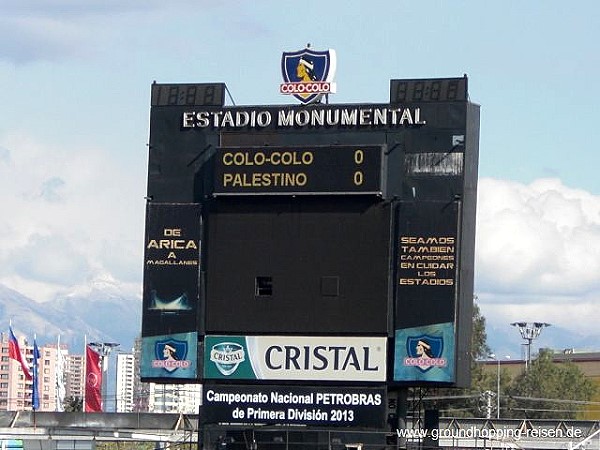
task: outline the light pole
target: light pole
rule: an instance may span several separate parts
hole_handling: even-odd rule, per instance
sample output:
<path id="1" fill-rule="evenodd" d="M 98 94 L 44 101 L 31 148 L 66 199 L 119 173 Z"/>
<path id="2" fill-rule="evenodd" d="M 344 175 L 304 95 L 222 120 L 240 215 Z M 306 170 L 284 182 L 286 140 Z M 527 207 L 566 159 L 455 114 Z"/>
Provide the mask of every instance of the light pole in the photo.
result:
<path id="1" fill-rule="evenodd" d="M 497 411 L 496 418 L 499 419 L 500 417 L 500 359 L 494 354 L 490 354 L 489 357 L 496 360 L 497 366 L 497 370 L 496 403 L 496 407 Z"/>
<path id="2" fill-rule="evenodd" d="M 108 358 L 111 350 L 120 345 L 117 343 L 111 343 L 113 342 L 103 343 L 92 342 L 88 344 L 95 348 L 95 349 L 101 357 L 101 370 L 103 373 L 102 377 L 101 392 L 102 402 L 103 406 L 103 410 L 107 409 L 107 403 L 105 400 L 107 397 L 107 388 L 108 366 Z"/>
<path id="3" fill-rule="evenodd" d="M 501 385 L 500 358 L 496 355 L 492 353 L 487 357 L 496 361 L 497 368 L 497 372 L 496 399 L 496 407 L 497 411 L 496 418 L 499 419 L 500 417 L 500 403 Z M 505 358 L 509 359 L 509 356 L 505 356 Z"/>
<path id="4" fill-rule="evenodd" d="M 537 338 L 540 334 L 543 328 L 551 326 L 551 324 L 542 322 L 515 322 L 510 325 L 516 327 L 517 327 L 523 339 L 527 341 L 526 345 L 527 349 L 525 364 L 525 370 L 527 371 L 531 363 L 531 349 L 532 341 Z"/>

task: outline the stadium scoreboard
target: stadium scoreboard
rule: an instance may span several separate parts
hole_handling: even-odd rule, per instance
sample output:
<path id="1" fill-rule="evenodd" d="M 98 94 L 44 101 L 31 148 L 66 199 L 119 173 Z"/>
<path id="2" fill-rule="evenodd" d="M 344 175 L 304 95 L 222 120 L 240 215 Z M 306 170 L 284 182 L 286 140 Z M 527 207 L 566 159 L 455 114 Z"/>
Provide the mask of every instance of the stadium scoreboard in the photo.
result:
<path id="1" fill-rule="evenodd" d="M 225 106 L 227 89 L 224 83 L 152 84 L 151 100 L 142 327 L 141 379 L 162 383 L 202 383 L 209 387 L 203 399 L 203 426 L 256 423 L 378 429 L 386 427 L 387 391 L 412 386 L 467 387 L 470 381 L 470 353 L 479 126 L 479 106 L 469 102 L 467 77 L 390 80 L 388 103 Z M 285 80 L 301 101 L 314 97 L 310 90 L 334 83 L 326 76 L 317 83 L 301 84 L 288 69 Z M 285 67 L 316 70 L 325 55 L 315 51 L 310 63 L 295 54 L 287 55 Z M 338 404 L 324 404 L 322 399 L 337 399 Z M 222 399 L 246 399 L 236 405 Z"/>

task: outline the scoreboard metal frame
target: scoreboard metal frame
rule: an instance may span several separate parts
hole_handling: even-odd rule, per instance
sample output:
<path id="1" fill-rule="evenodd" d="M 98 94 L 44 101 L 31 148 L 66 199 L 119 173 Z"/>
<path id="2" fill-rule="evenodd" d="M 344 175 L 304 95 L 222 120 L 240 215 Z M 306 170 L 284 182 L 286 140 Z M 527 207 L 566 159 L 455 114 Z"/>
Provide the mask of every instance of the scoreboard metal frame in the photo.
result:
<path id="1" fill-rule="evenodd" d="M 469 101 L 467 77 L 450 78 L 390 80 L 390 103 L 380 104 L 225 106 L 225 84 L 152 84 L 148 173 L 146 248 L 142 326 L 142 380 L 160 382 L 206 383 L 227 398 L 246 397 L 248 408 L 260 409 L 260 394 L 267 392 L 270 406 L 258 415 L 269 423 L 352 428 L 385 428 L 385 405 L 369 403 L 371 393 L 411 386 L 466 387 L 469 383 L 479 125 L 479 107 Z M 324 411 L 323 416 L 297 405 L 289 418 L 277 402 L 279 394 L 310 403 L 312 391 L 365 402 Z M 232 404 L 221 404 L 218 396 L 204 401 L 215 408 L 205 414 L 218 422 L 244 422 Z M 270 380 L 257 367 L 274 354 L 281 358 L 269 366 Z M 177 350 L 179 359 L 167 360 L 172 348 Z M 312 381 L 327 370 L 326 382 Z M 284 376 L 276 371 L 294 368 Z M 374 357 L 383 350 L 385 358 Z"/>

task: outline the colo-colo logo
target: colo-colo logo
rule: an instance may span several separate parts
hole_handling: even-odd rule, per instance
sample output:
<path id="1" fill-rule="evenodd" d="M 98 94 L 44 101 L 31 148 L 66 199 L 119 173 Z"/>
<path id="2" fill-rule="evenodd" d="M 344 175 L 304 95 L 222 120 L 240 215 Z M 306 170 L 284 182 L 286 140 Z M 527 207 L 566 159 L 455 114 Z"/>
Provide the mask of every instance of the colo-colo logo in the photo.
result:
<path id="1" fill-rule="evenodd" d="M 334 50 L 316 51 L 307 47 L 305 49 L 293 52 L 284 52 L 281 61 L 281 69 L 284 82 L 280 86 L 280 93 L 286 95 L 292 95 L 303 104 L 306 104 L 318 102 L 324 94 L 334 93 L 336 89 L 335 83 L 333 83 L 336 67 L 336 54 Z"/>

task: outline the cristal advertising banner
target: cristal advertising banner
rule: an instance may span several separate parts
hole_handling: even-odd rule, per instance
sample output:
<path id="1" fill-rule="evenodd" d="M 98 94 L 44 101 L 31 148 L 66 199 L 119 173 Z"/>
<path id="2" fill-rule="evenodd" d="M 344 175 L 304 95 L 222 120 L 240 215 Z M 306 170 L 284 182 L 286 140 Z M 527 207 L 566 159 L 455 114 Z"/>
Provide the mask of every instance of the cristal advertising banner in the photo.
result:
<path id="1" fill-rule="evenodd" d="M 453 323 L 443 323 L 426 326 L 395 330 L 394 369 L 393 380 L 400 382 L 455 382 L 455 331 Z"/>
<path id="2" fill-rule="evenodd" d="M 302 336 L 228 336 L 206 335 L 205 340 L 204 363 L 204 379 L 281 380 L 300 380 L 381 382 L 386 380 L 386 369 L 387 339 L 383 337 L 360 337 Z"/>
<path id="3" fill-rule="evenodd" d="M 169 379 L 196 379 L 198 370 L 198 360 L 197 356 L 198 350 L 198 336 L 197 332 L 191 332 L 189 333 L 182 333 L 148 337 L 142 337 L 142 345 L 140 369 L 140 374 L 141 378 L 145 378 L 158 379 L 162 378 Z"/>
<path id="4" fill-rule="evenodd" d="M 143 335 L 161 334 L 166 331 L 184 332 L 196 329 L 196 316 L 199 293 L 198 278 L 200 263 L 201 225 L 200 204 L 168 203 L 151 203 L 147 204 L 146 221 L 145 260 L 143 301 L 144 307 Z"/>
<path id="5" fill-rule="evenodd" d="M 203 388 L 203 405 L 200 411 L 200 420 L 206 424 L 258 424 L 301 425 L 343 427 L 382 428 L 385 423 L 387 407 L 386 387 L 376 387 L 355 388 L 349 387 L 279 386 L 275 385 L 263 386 L 246 386 L 205 384 Z"/>

